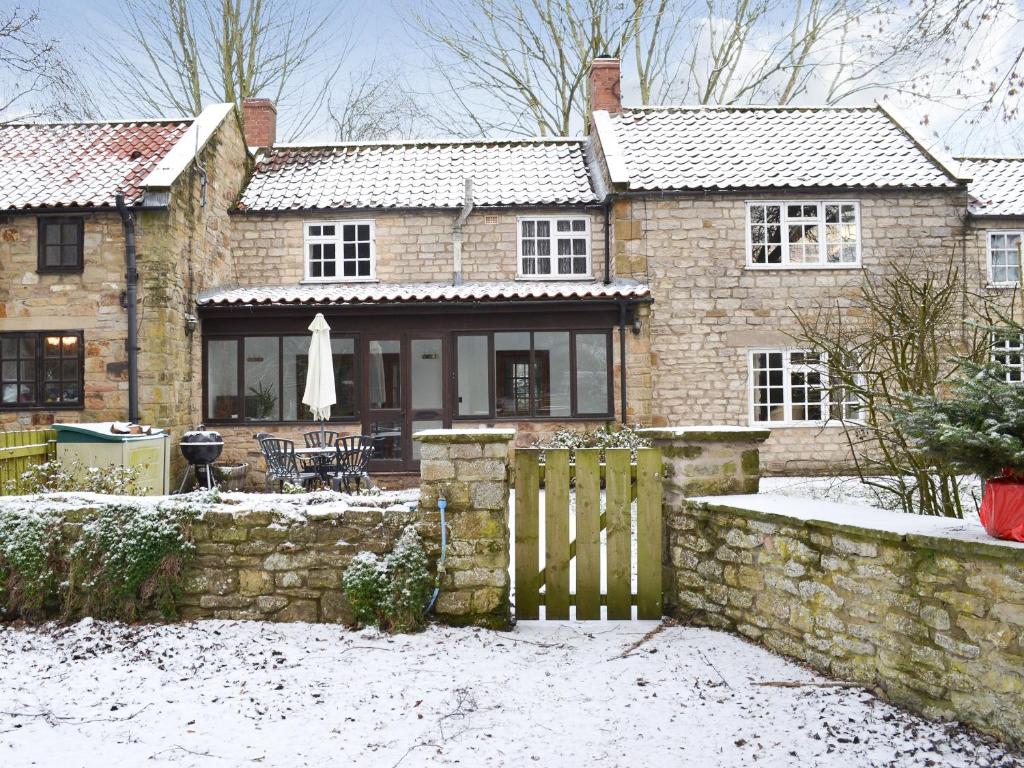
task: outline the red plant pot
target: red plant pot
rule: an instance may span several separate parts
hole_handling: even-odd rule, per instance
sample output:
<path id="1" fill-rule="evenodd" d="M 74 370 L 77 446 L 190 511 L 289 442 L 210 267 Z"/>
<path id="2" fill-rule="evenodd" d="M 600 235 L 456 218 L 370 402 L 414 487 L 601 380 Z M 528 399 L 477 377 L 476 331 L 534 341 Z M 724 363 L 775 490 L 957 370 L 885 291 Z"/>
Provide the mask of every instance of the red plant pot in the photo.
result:
<path id="1" fill-rule="evenodd" d="M 1016 469 L 1008 468 L 1003 470 L 1002 476 L 986 481 L 984 493 L 979 512 L 980 519 L 988 534 L 997 538 L 1024 542 L 1024 471 Z"/>

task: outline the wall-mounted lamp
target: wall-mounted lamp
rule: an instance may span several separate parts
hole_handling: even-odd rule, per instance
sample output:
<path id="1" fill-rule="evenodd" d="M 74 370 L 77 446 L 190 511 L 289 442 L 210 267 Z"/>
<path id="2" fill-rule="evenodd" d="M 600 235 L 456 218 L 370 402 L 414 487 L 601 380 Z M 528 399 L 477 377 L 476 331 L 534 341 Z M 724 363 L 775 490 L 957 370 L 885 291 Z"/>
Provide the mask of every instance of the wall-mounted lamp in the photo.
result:
<path id="1" fill-rule="evenodd" d="M 187 336 L 192 336 L 197 328 L 198 322 L 198 318 L 192 314 L 185 314 L 185 328 Z"/>
<path id="2" fill-rule="evenodd" d="M 632 331 L 634 335 L 639 335 L 642 329 L 642 321 L 639 314 L 634 314 L 632 322 Z"/>

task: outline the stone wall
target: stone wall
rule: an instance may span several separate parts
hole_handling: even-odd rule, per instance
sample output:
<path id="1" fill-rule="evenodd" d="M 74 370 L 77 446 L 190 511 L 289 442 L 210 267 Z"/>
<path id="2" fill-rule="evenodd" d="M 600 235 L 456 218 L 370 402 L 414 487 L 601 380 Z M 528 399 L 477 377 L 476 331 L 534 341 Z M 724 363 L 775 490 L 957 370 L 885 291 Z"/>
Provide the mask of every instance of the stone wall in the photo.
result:
<path id="1" fill-rule="evenodd" d="M 300 283 L 304 277 L 304 222 L 309 221 L 373 220 L 377 280 L 381 282 L 449 282 L 453 277 L 452 227 L 459 211 L 424 210 L 409 212 L 373 211 L 354 213 L 302 214 L 288 213 L 272 214 L 240 213 L 233 216 L 233 240 L 238 269 L 236 280 L 239 285 L 276 285 Z M 604 264 L 603 209 L 581 207 L 572 209 L 475 210 L 466 222 L 463 232 L 463 280 L 470 281 L 515 280 L 517 271 L 517 216 L 538 215 L 585 215 L 590 217 L 592 274 L 602 279 Z"/>
<path id="2" fill-rule="evenodd" d="M 707 423 L 747 425 L 750 417 L 747 351 L 757 347 L 789 348 L 800 331 L 797 315 L 813 313 L 818 305 L 848 304 L 866 274 L 881 274 L 893 263 L 946 264 L 952 258 L 958 266 L 965 260 L 964 244 L 966 211 L 963 191 L 948 191 L 767 194 L 762 199 L 857 199 L 861 205 L 862 268 L 820 269 L 750 269 L 746 267 L 746 201 L 759 196 L 723 193 L 619 198 L 613 206 L 613 274 L 648 281 L 655 299 L 650 318 L 649 369 L 653 378 L 651 421 L 655 426 Z M 841 427 L 775 427 L 761 454 L 766 471 L 795 473 L 816 471 L 847 462 L 848 451 Z M 966 259 L 969 271 L 978 271 L 978 259 Z M 974 274 L 968 284 L 976 286 L 979 275 Z M 855 313 L 849 313 L 848 322 L 856 322 Z"/>
<path id="3" fill-rule="evenodd" d="M 931 717 L 961 720 L 1020 745 L 1024 737 L 1024 545 L 986 539 L 979 526 L 951 520 L 924 519 L 898 513 L 806 500 L 748 496 L 677 502 L 665 509 L 670 567 L 669 599 L 674 615 L 686 622 L 735 631 L 777 652 L 805 662 L 835 677 L 878 688 L 894 701 Z"/>
<path id="4" fill-rule="evenodd" d="M 342 590 L 342 577 L 353 556 L 364 550 L 381 555 L 390 551 L 406 526 L 414 525 L 424 541 L 432 563 L 439 554 L 439 530 L 436 523 L 401 505 L 353 507 L 329 504 L 306 506 L 304 514 L 272 509 L 235 511 L 223 504 L 191 527 L 198 554 L 185 575 L 180 607 L 183 618 L 253 619 L 275 621 L 302 621 L 352 624 L 352 609 Z"/>
<path id="5" fill-rule="evenodd" d="M 437 612 L 452 623 L 470 623 L 498 628 L 511 625 L 510 582 L 509 574 L 511 537 L 509 525 L 509 450 L 515 436 L 513 430 L 485 429 L 460 429 L 456 430 L 430 430 L 418 433 L 414 438 L 421 443 L 421 465 L 420 504 L 424 510 L 435 510 L 440 497 L 447 501 L 446 517 L 450 531 L 449 551 Z"/>

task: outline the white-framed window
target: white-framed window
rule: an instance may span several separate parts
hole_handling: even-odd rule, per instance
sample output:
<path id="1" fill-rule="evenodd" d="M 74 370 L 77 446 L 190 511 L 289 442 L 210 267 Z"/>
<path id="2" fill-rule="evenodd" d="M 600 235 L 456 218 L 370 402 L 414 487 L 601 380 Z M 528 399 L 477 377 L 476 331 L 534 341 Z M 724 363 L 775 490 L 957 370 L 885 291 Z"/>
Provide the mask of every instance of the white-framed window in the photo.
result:
<path id="1" fill-rule="evenodd" d="M 838 384 L 832 384 L 825 353 L 802 350 L 776 349 L 756 349 L 749 352 L 749 372 L 750 422 L 755 425 L 802 426 L 855 421 L 861 417 L 861 403 L 856 394 Z"/>
<path id="2" fill-rule="evenodd" d="M 521 217 L 517 219 L 518 277 L 522 279 L 551 279 L 586 278 L 591 276 L 591 260 L 590 245 L 591 233 L 590 218 L 586 216 L 539 216 L 535 217 Z"/>
<path id="3" fill-rule="evenodd" d="M 1019 383 L 1024 382 L 1024 337 L 1019 333 L 1011 331 L 994 331 L 992 335 L 991 358 L 993 363 L 1003 366 L 1005 374 L 1005 381 L 1012 383 Z"/>
<path id="4" fill-rule="evenodd" d="M 319 221 L 305 223 L 305 279 L 311 281 L 347 281 L 370 280 L 375 279 L 374 221 Z"/>
<path id="5" fill-rule="evenodd" d="M 988 258 L 989 282 L 993 285 L 1017 285 L 1020 279 L 1021 245 L 1024 232 L 1020 231 L 1000 231 L 988 233 Z"/>
<path id="6" fill-rule="evenodd" d="M 748 201 L 747 206 L 747 266 L 757 268 L 837 268 L 858 266 L 861 260 L 860 211 L 857 201 Z"/>

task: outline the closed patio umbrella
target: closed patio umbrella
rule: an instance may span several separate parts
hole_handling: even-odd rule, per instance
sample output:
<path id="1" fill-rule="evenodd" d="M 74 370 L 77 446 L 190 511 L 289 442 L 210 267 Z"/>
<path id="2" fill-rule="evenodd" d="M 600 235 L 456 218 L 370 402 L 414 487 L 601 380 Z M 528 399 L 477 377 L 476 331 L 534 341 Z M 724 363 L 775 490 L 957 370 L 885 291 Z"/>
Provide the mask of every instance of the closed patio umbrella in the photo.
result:
<path id="1" fill-rule="evenodd" d="M 313 418 L 321 421 L 321 446 L 324 439 L 324 424 L 330 417 L 331 408 L 336 402 L 335 378 L 330 337 L 330 328 L 322 313 L 317 313 L 308 328 L 312 333 L 309 350 L 305 389 L 302 402 L 310 408 Z"/>

